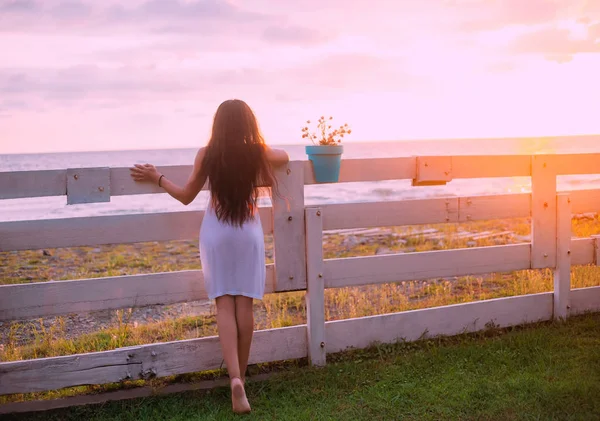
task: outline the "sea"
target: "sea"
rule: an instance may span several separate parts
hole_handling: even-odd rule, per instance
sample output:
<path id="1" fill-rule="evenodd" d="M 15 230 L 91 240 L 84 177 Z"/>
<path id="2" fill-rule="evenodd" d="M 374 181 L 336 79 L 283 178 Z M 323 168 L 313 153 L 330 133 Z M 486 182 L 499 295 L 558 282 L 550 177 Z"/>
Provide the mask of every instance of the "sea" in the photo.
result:
<path id="1" fill-rule="evenodd" d="M 513 155 L 585 153 L 600 153 L 600 136 L 573 136 L 519 139 L 472 139 L 431 141 L 427 140 L 386 142 L 349 142 L 345 144 L 344 159 L 438 155 Z M 464 179 L 454 180 L 443 186 L 412 187 L 410 180 L 394 180 L 317 185 L 305 186 L 305 203 L 309 205 L 337 203 L 386 201 L 435 197 L 531 192 L 531 182 L 529 177 L 512 177 L 510 178 Z M 67 205 L 65 196 L 52 197 L 0 200 L 0 221 L 32 220 L 107 215 L 149 213 L 204 209 L 208 202 L 207 192 L 203 192 L 187 208 L 166 194 L 122 196 L 112 197 L 110 203 Z M 197 148 L 142 150 L 30 154 L 10 154 L 0 155 L 0 172 L 91 167 L 127 167 L 137 163 L 150 163 L 156 165 L 192 165 Z M 600 189 L 600 174 L 560 176 L 558 180 L 558 190 Z M 306 160 L 304 145 L 282 145 L 292 160 Z M 265 197 L 260 205 L 269 206 L 269 199 Z"/>

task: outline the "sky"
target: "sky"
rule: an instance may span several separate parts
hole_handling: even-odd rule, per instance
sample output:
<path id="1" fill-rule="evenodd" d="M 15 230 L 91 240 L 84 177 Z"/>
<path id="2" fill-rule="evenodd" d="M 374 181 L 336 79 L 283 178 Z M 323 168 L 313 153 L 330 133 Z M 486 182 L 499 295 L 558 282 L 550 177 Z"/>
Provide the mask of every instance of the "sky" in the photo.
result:
<path id="1" fill-rule="evenodd" d="M 215 110 L 224 99 L 243 98 L 254 110 L 268 144 L 302 143 L 301 130 L 306 120 L 331 115 L 336 123 L 348 123 L 353 131 L 348 141 L 600 134 L 600 0 L 313 0 L 0 0 L 0 153 L 199 147 L 206 144 Z"/>

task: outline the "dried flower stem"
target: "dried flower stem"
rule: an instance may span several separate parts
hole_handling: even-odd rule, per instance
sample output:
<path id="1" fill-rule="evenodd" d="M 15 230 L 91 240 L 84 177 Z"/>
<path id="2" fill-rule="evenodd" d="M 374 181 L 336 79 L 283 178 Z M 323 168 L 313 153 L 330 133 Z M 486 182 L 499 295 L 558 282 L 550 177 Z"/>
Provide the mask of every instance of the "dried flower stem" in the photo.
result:
<path id="1" fill-rule="evenodd" d="M 315 133 L 310 133 L 308 126 L 302 127 L 302 138 L 308 138 L 316 145 L 336 145 L 341 143 L 344 136 L 351 133 L 351 129 L 349 128 L 347 123 L 334 130 L 329 132 L 332 126 L 327 123 L 333 119 L 333 116 L 326 120 L 324 116 L 321 116 L 317 123 L 317 132 L 320 132 L 319 139 Z M 310 120 L 306 122 L 310 125 Z"/>

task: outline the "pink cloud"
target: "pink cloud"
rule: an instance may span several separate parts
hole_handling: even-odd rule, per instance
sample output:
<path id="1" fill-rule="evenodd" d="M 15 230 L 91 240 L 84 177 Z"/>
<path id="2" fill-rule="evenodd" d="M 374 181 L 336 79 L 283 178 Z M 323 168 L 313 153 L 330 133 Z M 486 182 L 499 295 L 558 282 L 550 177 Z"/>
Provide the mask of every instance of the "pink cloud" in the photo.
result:
<path id="1" fill-rule="evenodd" d="M 547 0 L 498 0 L 494 1 L 480 0 L 467 1 L 461 0 L 454 0 L 448 4 L 463 16 L 461 29 L 469 31 L 479 31 L 494 30 L 513 25 L 531 25 L 542 24 L 554 21 L 561 11 L 565 10 L 569 5 L 566 0 L 559 0 L 555 1 Z"/>
<path id="2" fill-rule="evenodd" d="M 144 101 L 195 99 L 219 92 L 222 88 L 235 89 L 239 92 L 263 92 L 264 96 L 279 95 L 284 91 L 289 91 L 286 95 L 316 98 L 348 92 L 396 90 L 410 89 L 421 81 L 404 71 L 399 62 L 362 54 L 341 54 L 308 61 L 304 64 L 283 69 L 274 69 L 262 67 L 233 67 L 229 69 L 184 69 L 158 70 L 153 66 L 124 66 L 117 68 L 105 68 L 95 65 L 72 66 L 58 69 L 0 69 L 0 96 L 16 101 L 41 101 L 52 106 L 69 106 L 77 104 L 94 108 L 110 99 L 117 106 Z"/>
<path id="3" fill-rule="evenodd" d="M 29 0 L 13 0 L 8 3 L 0 6 L 0 30 L 19 32 L 42 31 L 53 31 L 64 32 L 78 29 L 88 32 L 104 31 L 109 28 L 123 30 L 131 29 L 174 33 L 185 32 L 204 33 L 217 31 L 225 23 L 244 26 L 258 22 L 274 22 L 275 17 L 267 13 L 252 11 L 238 6 L 226 0 L 196 0 L 192 1 L 170 0 L 150 0 L 142 2 L 119 2 L 65 1 L 47 0 L 36 2 Z"/>
<path id="4" fill-rule="evenodd" d="M 599 23 L 589 25 L 588 28 L 588 37 L 592 40 L 597 41 L 595 42 L 600 41 L 600 22 L 597 22 Z"/>
<path id="5" fill-rule="evenodd" d="M 280 25 L 274 25 L 266 28 L 263 32 L 262 39 L 273 44 L 286 44 L 303 45 L 308 46 L 323 43 L 330 39 L 330 36 L 323 33 L 320 30 L 306 27 L 291 25 L 284 26 Z"/>
<path id="6" fill-rule="evenodd" d="M 0 47 L 4 59 L 0 65 L 0 131 L 10 138 L 34 142 L 46 133 L 57 131 L 53 138 L 90 139 L 86 147 L 113 137 L 116 148 L 152 139 L 192 136 L 202 123 L 209 127 L 214 108 L 226 97 L 240 97 L 249 101 L 265 116 L 265 126 L 287 137 L 288 129 L 316 109 L 351 116 L 359 124 L 363 124 L 366 138 L 381 132 L 382 112 L 391 122 L 386 130 L 443 130 L 443 124 L 473 128 L 472 118 L 459 124 L 462 115 L 485 113 L 482 96 L 491 104 L 511 89 L 523 91 L 541 76 L 554 72 L 562 76 L 554 81 L 579 77 L 592 87 L 595 73 L 590 70 L 582 77 L 582 62 L 595 71 L 600 55 L 587 54 L 562 67 L 538 59 L 537 55 L 556 61 L 570 61 L 574 52 L 595 50 L 594 42 L 572 38 L 569 32 L 555 30 L 557 17 L 586 21 L 591 39 L 598 39 L 600 17 L 595 12 L 600 1 L 590 0 L 587 8 L 567 7 L 572 0 L 456 0 L 452 2 L 437 0 L 284 1 L 264 0 L 0 0 Z M 400 129 L 393 128 L 399 110 L 412 113 Z M 523 36 L 507 49 L 505 45 L 513 36 L 528 31 L 542 31 Z M 537 94 L 528 96 L 537 108 L 549 101 Z M 515 25 L 521 27 L 487 33 L 480 32 Z M 416 124 L 418 118 L 435 124 Z M 556 81 L 550 91 L 561 87 Z M 539 92 L 550 89 L 544 83 Z"/>
<path id="7" fill-rule="evenodd" d="M 495 62 L 491 63 L 486 66 L 485 70 L 492 73 L 501 73 L 499 74 L 508 73 L 514 71 L 517 67 L 515 63 L 506 61 L 502 61 L 500 62 Z"/>
<path id="8" fill-rule="evenodd" d="M 574 54 L 583 53 L 600 53 L 600 42 L 597 42 L 598 35 L 594 32 L 598 30 L 599 25 L 594 25 L 589 28 L 588 37 L 580 39 L 573 38 L 571 33 L 568 29 L 548 28 L 523 35 L 516 39 L 512 47 L 512 51 L 516 53 L 536 53 L 545 55 L 550 60 L 562 63 L 569 62 Z"/>
<path id="9" fill-rule="evenodd" d="M 336 92 L 388 91 L 405 90 L 421 85 L 421 79 L 414 75 L 409 74 L 403 67 L 402 61 L 398 59 L 392 60 L 366 54 L 350 53 L 329 56 L 292 69 L 284 78 L 285 83 L 292 86 L 300 84 L 308 95 L 313 95 L 320 91 Z"/>
<path id="10" fill-rule="evenodd" d="M 592 20 L 596 20 L 600 19 L 600 3 L 596 0 L 582 0 L 582 5 L 580 9 L 580 14 L 582 19 Z"/>
<path id="11" fill-rule="evenodd" d="M 242 70 L 238 72 L 202 72 L 181 70 L 177 72 L 158 71 L 150 67 L 136 67 L 126 66 L 116 69 L 108 69 L 91 65 L 87 66 L 75 66 L 59 69 L 26 69 L 0 71 L 0 96 L 14 100 L 41 101 L 48 105 L 57 106 L 66 106 L 75 105 L 94 108 L 100 102 L 106 104 L 109 99 L 116 106 L 143 101 L 158 101 L 165 99 L 195 98 L 214 89 L 214 85 L 239 82 L 241 78 L 256 83 L 260 82 L 255 74 L 253 79 Z"/>

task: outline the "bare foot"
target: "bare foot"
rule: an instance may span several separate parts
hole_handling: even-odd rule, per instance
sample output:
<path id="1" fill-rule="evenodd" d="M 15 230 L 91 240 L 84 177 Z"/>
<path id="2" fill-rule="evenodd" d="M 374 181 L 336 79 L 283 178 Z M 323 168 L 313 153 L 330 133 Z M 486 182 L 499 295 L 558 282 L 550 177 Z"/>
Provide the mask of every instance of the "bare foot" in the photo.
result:
<path id="1" fill-rule="evenodd" d="M 232 404 L 233 412 L 239 414 L 246 414 L 251 412 L 251 408 L 246 396 L 243 383 L 241 379 L 237 377 L 231 379 Z"/>

